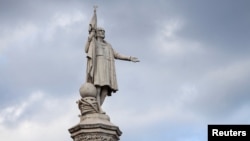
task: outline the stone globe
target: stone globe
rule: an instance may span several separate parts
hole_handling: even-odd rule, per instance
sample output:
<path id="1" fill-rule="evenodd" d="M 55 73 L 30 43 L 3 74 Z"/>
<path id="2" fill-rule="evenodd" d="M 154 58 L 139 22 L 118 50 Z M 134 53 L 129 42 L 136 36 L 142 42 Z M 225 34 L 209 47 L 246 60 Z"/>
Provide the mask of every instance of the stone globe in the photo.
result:
<path id="1" fill-rule="evenodd" d="M 91 83 L 85 83 L 83 84 L 82 84 L 79 90 L 80 94 L 82 98 L 89 97 L 96 97 L 96 95 L 97 91 L 95 86 Z"/>

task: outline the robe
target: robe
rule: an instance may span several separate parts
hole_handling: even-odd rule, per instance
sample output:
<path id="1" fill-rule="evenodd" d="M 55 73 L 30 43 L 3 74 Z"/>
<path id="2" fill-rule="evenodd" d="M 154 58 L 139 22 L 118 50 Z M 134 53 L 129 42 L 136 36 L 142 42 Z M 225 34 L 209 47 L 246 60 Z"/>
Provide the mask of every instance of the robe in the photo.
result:
<path id="1" fill-rule="evenodd" d="M 119 90 L 118 89 L 115 67 L 115 59 L 128 60 L 130 60 L 130 57 L 125 56 L 118 53 L 113 49 L 111 45 L 104 40 L 103 42 L 97 41 L 98 40 L 93 40 L 94 44 L 90 44 L 88 51 L 86 52 L 87 54 L 88 61 L 87 66 L 87 80 L 91 80 L 91 84 L 92 83 L 96 86 L 101 86 L 99 87 L 107 86 L 109 89 L 108 96 L 111 96 L 112 91 L 114 93 Z M 88 78 L 90 78 L 92 79 L 88 79 Z"/>

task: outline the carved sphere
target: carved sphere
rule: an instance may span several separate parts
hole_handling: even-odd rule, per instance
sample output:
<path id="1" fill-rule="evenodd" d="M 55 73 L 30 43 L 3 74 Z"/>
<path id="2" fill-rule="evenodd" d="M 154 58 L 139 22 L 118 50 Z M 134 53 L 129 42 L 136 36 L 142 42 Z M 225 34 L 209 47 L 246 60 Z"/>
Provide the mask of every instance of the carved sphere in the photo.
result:
<path id="1" fill-rule="evenodd" d="M 96 97 L 96 95 L 97 91 L 95 86 L 91 83 L 85 83 L 82 85 L 81 86 L 79 90 L 80 94 L 82 98 L 87 97 Z"/>

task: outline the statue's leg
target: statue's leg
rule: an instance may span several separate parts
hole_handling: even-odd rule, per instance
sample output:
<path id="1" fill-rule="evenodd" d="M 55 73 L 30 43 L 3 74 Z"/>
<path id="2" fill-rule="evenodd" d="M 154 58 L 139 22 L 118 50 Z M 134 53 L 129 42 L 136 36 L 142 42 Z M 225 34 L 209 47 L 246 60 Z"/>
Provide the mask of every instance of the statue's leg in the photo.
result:
<path id="1" fill-rule="evenodd" d="M 99 113 L 105 114 L 103 113 L 106 113 L 102 110 L 101 106 L 103 102 L 101 96 L 102 98 L 102 93 L 103 89 L 102 91 L 103 87 L 97 86 L 96 87 L 97 93 L 96 97 L 98 105 Z"/>
<path id="2" fill-rule="evenodd" d="M 102 105 L 108 93 L 108 87 L 105 87 L 105 85 L 102 89 L 100 97 L 100 105 Z"/>
<path id="3" fill-rule="evenodd" d="M 96 97 L 99 111 L 101 111 L 101 106 L 100 99 L 101 87 L 97 86 L 96 87 L 97 92 Z"/>

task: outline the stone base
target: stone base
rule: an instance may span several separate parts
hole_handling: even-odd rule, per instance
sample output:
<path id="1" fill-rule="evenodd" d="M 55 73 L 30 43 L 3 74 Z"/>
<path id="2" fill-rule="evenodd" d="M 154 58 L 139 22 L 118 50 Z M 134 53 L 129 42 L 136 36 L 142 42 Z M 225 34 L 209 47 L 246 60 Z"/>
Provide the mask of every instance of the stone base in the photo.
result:
<path id="1" fill-rule="evenodd" d="M 80 117 L 80 123 L 69 129 L 70 134 L 74 141 L 118 141 L 122 133 L 119 128 L 120 127 L 116 126 L 110 122 L 110 119 L 108 115 L 96 113 L 94 114 L 90 114 L 83 116 Z"/>

